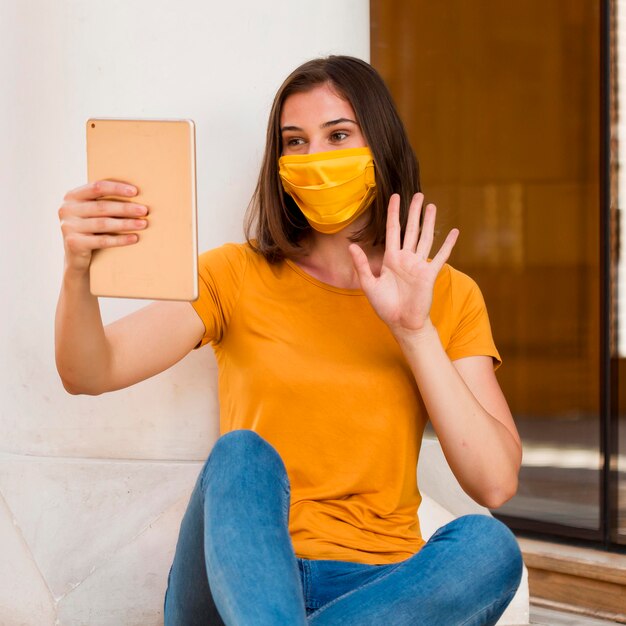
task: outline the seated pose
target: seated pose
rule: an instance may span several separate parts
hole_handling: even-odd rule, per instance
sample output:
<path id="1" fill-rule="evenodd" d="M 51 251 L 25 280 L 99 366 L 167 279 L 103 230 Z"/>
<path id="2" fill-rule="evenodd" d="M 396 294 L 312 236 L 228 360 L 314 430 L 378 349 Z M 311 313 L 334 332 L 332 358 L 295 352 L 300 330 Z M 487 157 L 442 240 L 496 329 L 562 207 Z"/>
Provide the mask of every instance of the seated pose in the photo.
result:
<path id="1" fill-rule="evenodd" d="M 513 533 L 490 516 L 462 516 L 438 530 L 427 543 L 422 539 L 417 511 L 420 504 L 416 468 L 424 426 L 430 418 L 450 466 L 465 491 L 481 506 L 499 507 L 516 493 L 521 458 L 521 441 L 493 370 L 500 363 L 481 292 L 469 277 L 446 264 L 459 232 L 452 229 L 439 250 L 432 253 L 436 206 L 423 204 L 416 159 L 385 83 L 369 64 L 351 57 L 333 56 L 304 63 L 280 86 L 270 114 L 266 148 L 257 185 L 246 220 L 247 243 L 223 245 L 200 256 L 200 297 L 195 303 L 159 301 L 103 328 L 97 298 L 89 294 L 88 266 L 94 249 L 135 244 L 138 236 L 123 233 L 147 227 L 146 206 L 100 199 L 109 195 L 134 195 L 133 187 L 114 181 L 100 181 L 68 191 L 60 210 L 67 264 L 57 311 L 57 365 L 65 387 L 71 393 L 97 394 L 126 387 L 167 369 L 194 348 L 210 343 L 218 362 L 221 434 L 200 474 L 182 522 L 165 600 L 165 625 L 226 624 L 230 626 L 405 626 L 441 626 L 495 624 L 517 590 L 523 565 Z"/>

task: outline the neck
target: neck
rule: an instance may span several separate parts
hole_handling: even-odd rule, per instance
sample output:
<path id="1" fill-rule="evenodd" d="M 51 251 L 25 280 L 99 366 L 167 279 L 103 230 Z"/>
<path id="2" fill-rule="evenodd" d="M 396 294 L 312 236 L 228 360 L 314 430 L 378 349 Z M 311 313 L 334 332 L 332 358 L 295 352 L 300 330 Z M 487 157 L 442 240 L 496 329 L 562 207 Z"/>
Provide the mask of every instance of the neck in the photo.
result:
<path id="1" fill-rule="evenodd" d="M 294 260 L 301 268 L 319 280 L 340 288 L 353 289 L 360 289 L 360 283 L 354 267 L 350 253 L 348 249 L 351 244 L 349 237 L 360 230 L 364 224 L 360 224 L 361 220 L 357 220 L 354 224 L 335 234 L 324 234 L 313 230 L 308 239 L 308 254 Z M 378 273 L 383 251 L 379 247 L 375 248 L 367 243 L 359 243 L 369 258 L 374 273 Z"/>

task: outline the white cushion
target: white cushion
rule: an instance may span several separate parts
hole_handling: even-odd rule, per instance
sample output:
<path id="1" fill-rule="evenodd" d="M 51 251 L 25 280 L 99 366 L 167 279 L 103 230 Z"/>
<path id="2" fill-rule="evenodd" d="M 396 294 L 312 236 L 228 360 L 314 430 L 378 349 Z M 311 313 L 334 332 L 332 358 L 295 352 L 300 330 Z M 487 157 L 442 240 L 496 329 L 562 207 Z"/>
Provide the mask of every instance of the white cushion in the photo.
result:
<path id="1" fill-rule="evenodd" d="M 458 517 L 468 514 L 482 514 L 491 516 L 489 509 L 481 506 L 465 493 L 457 481 L 446 460 L 440 445 L 436 439 L 424 438 L 421 448 L 417 471 L 419 488 L 422 495 L 422 503 L 418 512 L 423 537 L 427 540 L 440 527 Z M 529 624 L 529 594 L 527 569 L 524 565 L 521 583 L 515 596 L 498 622 L 498 626 L 519 626 Z"/>

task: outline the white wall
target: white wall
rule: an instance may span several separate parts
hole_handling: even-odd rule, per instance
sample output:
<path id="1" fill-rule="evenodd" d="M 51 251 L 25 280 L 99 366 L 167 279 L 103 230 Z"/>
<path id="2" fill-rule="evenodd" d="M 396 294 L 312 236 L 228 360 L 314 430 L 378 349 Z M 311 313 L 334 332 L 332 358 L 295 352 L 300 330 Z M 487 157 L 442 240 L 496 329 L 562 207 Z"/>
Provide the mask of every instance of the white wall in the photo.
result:
<path id="1" fill-rule="evenodd" d="M 156 0 L 0 0 L 0 215 L 0 278 L 3 292 L 0 320 L 0 589 L 0 623 L 6 626 L 22 624 L 143 624 L 160 624 L 162 595 L 177 528 L 190 486 L 218 431 L 215 365 L 209 348 L 194 353 L 170 371 L 131 389 L 96 398 L 72 397 L 63 391 L 54 367 L 53 318 L 62 269 L 62 245 L 56 212 L 66 191 L 85 182 L 84 121 L 89 117 L 189 117 L 196 121 L 200 248 L 242 240 L 242 218 L 256 179 L 270 103 L 277 86 L 293 67 L 312 57 L 336 52 L 369 58 L 369 6 L 367 0 L 266 1 Z M 104 319 L 110 320 L 140 305 L 136 301 L 103 301 Z"/>

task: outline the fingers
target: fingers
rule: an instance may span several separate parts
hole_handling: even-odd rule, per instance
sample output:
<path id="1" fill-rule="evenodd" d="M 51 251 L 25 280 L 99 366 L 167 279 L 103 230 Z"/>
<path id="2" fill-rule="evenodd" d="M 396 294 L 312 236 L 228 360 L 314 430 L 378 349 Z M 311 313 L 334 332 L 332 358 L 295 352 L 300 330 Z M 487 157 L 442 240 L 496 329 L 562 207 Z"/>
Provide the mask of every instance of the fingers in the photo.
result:
<path id="1" fill-rule="evenodd" d="M 366 254 L 357 244 L 350 244 L 349 249 L 352 256 L 353 264 L 356 270 L 363 290 L 367 291 L 370 285 L 376 280 L 372 272 Z"/>
<path id="2" fill-rule="evenodd" d="M 434 236 L 434 230 L 436 215 L 436 208 L 434 204 L 428 204 L 425 210 L 422 228 L 417 246 L 415 251 L 417 255 L 423 259 L 428 259 L 432 247 Z"/>
<path id="3" fill-rule="evenodd" d="M 454 227 L 448 234 L 444 242 L 436 255 L 432 260 L 432 263 L 437 271 L 440 270 L 449 258 L 459 235 L 459 230 Z"/>
<path id="4" fill-rule="evenodd" d="M 87 234 L 97 234 L 106 233 L 110 234 L 117 233 L 121 233 L 130 231 L 141 230 L 147 227 L 147 220 L 139 219 L 126 219 L 107 217 L 98 217 L 94 218 L 85 218 L 81 219 L 73 218 L 66 220 L 62 223 L 62 231 L 68 234 L 72 232 Z"/>
<path id="5" fill-rule="evenodd" d="M 65 245 L 69 254 L 79 257 L 87 255 L 94 250 L 131 245 L 138 242 L 138 235 L 133 233 L 120 235 L 94 235 L 79 233 L 71 233 L 65 239 Z"/>
<path id="6" fill-rule="evenodd" d="M 80 202 L 99 198 L 105 196 L 114 196 L 131 197 L 137 194 L 137 188 L 129 184 L 117 181 L 99 180 L 76 188 L 68 191 L 63 200 L 72 200 Z"/>
<path id="7" fill-rule="evenodd" d="M 396 250 L 400 249 L 400 242 L 401 232 L 399 219 L 400 199 L 399 194 L 392 194 L 388 206 L 386 226 L 386 249 Z"/>
<path id="8" fill-rule="evenodd" d="M 97 200 L 99 201 L 77 202 L 66 201 L 59 209 L 59 219 L 64 220 L 72 217 L 87 218 L 104 217 L 127 218 L 141 217 L 146 215 L 149 211 L 145 205 L 126 202 L 105 200 Z"/>
<path id="9" fill-rule="evenodd" d="M 63 203 L 58 211 L 66 252 L 66 258 L 70 266 L 83 270 L 87 269 L 93 251 L 98 249 L 131 245 L 139 240 L 138 234 L 130 232 L 143 230 L 149 225 L 145 218 L 149 212 L 146 206 L 136 203 L 122 200 L 104 199 L 105 196 L 117 196 L 130 198 L 138 193 L 134 186 L 116 181 L 101 180 L 78 187 L 66 193 Z"/>
<path id="10" fill-rule="evenodd" d="M 403 241 L 402 247 L 411 251 L 415 251 L 419 235 L 419 224 L 424 196 L 422 193 L 418 193 L 413 196 L 410 204 L 408 218 Z"/>

